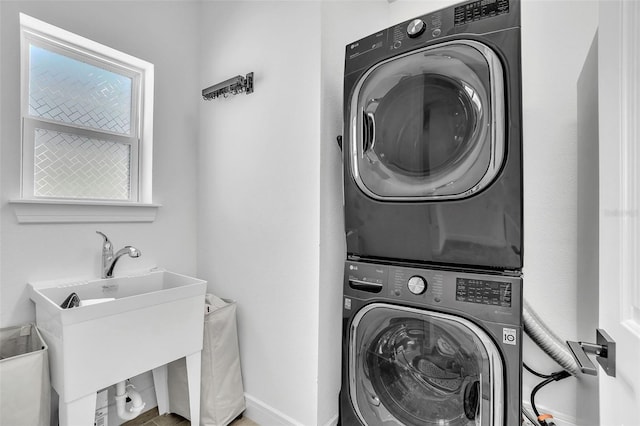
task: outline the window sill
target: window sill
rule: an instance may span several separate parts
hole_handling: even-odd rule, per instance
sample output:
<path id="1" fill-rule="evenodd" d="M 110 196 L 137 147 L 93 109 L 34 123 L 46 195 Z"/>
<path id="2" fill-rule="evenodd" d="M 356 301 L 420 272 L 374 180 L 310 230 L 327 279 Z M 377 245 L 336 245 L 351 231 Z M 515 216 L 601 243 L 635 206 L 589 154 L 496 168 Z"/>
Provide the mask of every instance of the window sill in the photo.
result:
<path id="1" fill-rule="evenodd" d="M 155 220 L 159 204 L 133 203 L 114 203 L 94 201 L 71 201 L 49 200 L 10 200 L 9 203 L 13 205 L 18 222 L 26 224 L 33 223 L 94 223 L 117 222 L 151 222 Z"/>

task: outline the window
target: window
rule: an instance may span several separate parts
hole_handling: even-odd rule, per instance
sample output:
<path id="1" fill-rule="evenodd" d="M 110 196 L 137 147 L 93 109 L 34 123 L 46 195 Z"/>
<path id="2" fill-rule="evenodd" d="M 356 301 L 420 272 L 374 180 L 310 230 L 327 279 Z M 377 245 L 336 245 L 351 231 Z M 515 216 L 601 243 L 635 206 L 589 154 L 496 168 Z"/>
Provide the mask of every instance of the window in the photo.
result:
<path id="1" fill-rule="evenodd" d="M 151 172 L 153 97 L 153 65 L 149 63 L 27 16 L 21 13 L 22 67 L 22 179 L 21 198 L 28 200 L 57 200 L 83 202 L 151 203 Z"/>

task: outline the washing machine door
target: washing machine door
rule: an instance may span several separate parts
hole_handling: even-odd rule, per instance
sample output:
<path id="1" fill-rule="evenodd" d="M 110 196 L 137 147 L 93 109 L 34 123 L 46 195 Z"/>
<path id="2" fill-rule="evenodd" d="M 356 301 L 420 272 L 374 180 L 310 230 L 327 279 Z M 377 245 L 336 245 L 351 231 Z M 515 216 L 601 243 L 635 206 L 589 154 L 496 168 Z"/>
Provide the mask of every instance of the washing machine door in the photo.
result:
<path id="1" fill-rule="evenodd" d="M 473 195 L 489 185 L 498 174 L 505 158 L 505 136 L 504 77 L 501 62 L 493 50 L 484 44 L 470 40 L 460 40 L 425 48 L 390 59 L 373 67 L 365 73 L 356 85 L 350 103 L 350 143 L 351 171 L 354 179 L 361 190 L 372 198 L 382 200 L 406 201 L 457 199 Z"/>
<path id="2" fill-rule="evenodd" d="M 492 340 L 482 329 L 465 319 L 450 315 L 379 303 L 366 306 L 355 315 L 350 332 L 349 361 L 350 398 L 356 413 L 364 425 L 401 425 L 406 426 L 453 425 L 503 425 L 503 364 L 498 351 Z"/>

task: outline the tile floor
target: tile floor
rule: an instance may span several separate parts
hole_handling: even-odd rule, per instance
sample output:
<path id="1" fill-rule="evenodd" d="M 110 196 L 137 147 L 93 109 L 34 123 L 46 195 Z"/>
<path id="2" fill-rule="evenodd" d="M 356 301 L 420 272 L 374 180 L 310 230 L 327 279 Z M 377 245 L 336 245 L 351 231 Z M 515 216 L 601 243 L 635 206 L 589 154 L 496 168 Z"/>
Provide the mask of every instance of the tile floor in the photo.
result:
<path id="1" fill-rule="evenodd" d="M 171 413 L 163 415 L 159 415 L 156 407 L 138 416 L 137 418 L 123 424 L 123 426 L 189 426 L 191 425 L 190 421 L 176 414 Z M 258 424 L 245 417 L 240 418 L 235 420 L 228 426 L 259 426 Z"/>

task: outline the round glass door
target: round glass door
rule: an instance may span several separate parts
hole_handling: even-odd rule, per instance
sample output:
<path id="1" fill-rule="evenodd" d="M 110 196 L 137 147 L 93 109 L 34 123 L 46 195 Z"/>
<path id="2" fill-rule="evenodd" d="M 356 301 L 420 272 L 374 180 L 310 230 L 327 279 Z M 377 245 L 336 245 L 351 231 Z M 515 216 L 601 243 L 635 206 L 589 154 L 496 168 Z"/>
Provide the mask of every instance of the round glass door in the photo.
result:
<path id="1" fill-rule="evenodd" d="M 505 154 L 504 139 L 504 110 L 503 75 L 501 63 L 493 51 L 483 44 L 473 41 L 456 41 L 420 50 L 383 62 L 367 72 L 356 86 L 351 105 L 351 145 L 350 149 L 352 174 L 361 189 L 370 196 L 377 199 L 418 200 L 463 198 L 476 193 L 491 183 L 499 171 Z"/>
<path id="2" fill-rule="evenodd" d="M 497 349 L 490 338 L 474 324 L 464 319 L 444 314 L 382 304 L 373 304 L 358 313 L 354 319 L 350 341 L 350 389 L 352 403 L 364 424 L 417 426 L 446 424 L 451 426 L 492 425 L 502 424 L 502 366 Z"/>

